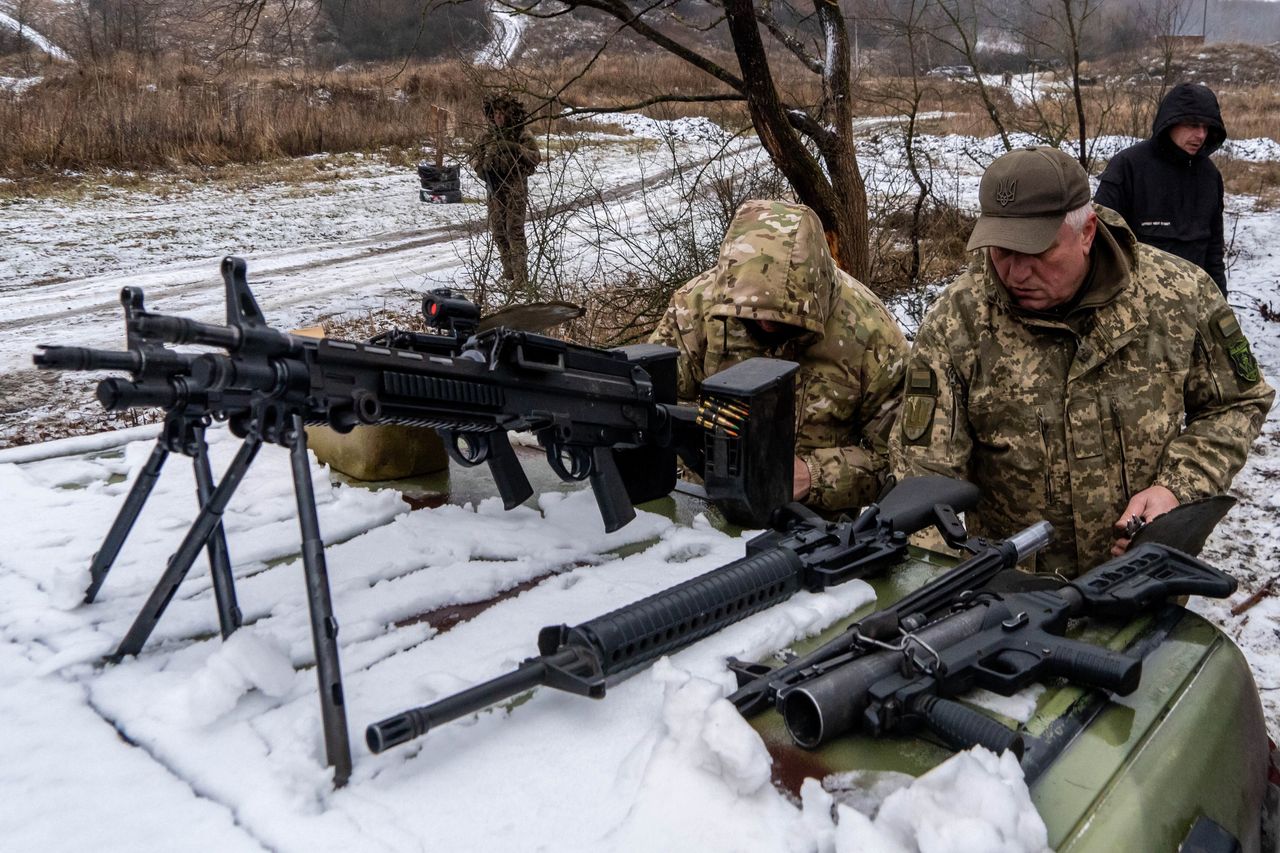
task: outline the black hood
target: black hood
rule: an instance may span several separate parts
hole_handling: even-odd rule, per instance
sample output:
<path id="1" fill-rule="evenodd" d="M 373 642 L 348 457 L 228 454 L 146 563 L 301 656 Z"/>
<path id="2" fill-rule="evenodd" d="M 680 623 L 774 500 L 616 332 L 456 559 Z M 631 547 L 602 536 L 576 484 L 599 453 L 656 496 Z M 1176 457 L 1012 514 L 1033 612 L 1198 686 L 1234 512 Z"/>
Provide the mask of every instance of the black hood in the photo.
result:
<path id="1" fill-rule="evenodd" d="M 1153 123 L 1152 139 L 1167 152 L 1180 151 L 1168 140 L 1168 131 L 1178 123 L 1204 122 L 1209 128 L 1205 143 L 1197 153 L 1196 157 L 1207 157 L 1220 148 L 1227 136 L 1218 102 L 1213 92 L 1207 87 L 1199 84 L 1183 83 L 1170 90 L 1162 100 Z"/>

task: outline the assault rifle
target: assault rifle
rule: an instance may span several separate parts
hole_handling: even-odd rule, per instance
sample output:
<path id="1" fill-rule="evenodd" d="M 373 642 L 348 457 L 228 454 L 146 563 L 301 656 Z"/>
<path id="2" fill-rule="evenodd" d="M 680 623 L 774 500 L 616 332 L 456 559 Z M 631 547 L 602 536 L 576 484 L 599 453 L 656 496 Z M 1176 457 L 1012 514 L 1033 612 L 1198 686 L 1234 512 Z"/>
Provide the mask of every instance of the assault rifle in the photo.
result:
<path id="1" fill-rule="evenodd" d="M 907 478 L 854 519 L 829 522 L 799 504 L 789 504 L 778 513 L 773 528 L 748 541 L 746 557 L 577 626 L 548 626 L 537 637 L 540 656 L 526 660 L 517 670 L 426 706 L 408 710 L 373 724 L 366 729 L 366 742 L 374 754 L 424 734 L 434 727 L 542 685 L 593 698 L 603 698 L 607 686 L 661 656 L 683 648 L 723 628 L 786 599 L 799 590 L 820 591 L 829 586 L 883 571 L 905 557 L 908 535 L 929 526 L 955 522 L 955 513 L 976 506 L 978 491 L 971 483 L 938 476 Z"/>
<path id="2" fill-rule="evenodd" d="M 708 494 L 731 520 L 756 526 L 790 496 L 794 432 L 793 362 L 752 358 L 705 381 L 700 408 L 676 406 L 675 349 L 645 345 L 605 351 L 505 327 L 477 331 L 471 311 L 451 293 L 429 293 L 423 310 L 455 317 L 439 334 L 399 333 L 369 344 L 294 336 L 269 327 L 248 285 L 244 260 L 223 259 L 227 325 L 213 325 L 145 311 L 141 289 L 123 289 L 128 351 L 121 352 L 43 345 L 33 361 L 49 369 L 125 371 L 132 375 L 101 380 L 97 397 L 108 411 L 151 406 L 165 411 L 165 424 L 156 448 L 94 560 L 86 600 L 92 600 L 159 475 L 165 457 L 175 450 L 194 458 L 201 510 L 112 658 L 138 654 L 202 548 L 210 553 L 220 625 L 224 637 L 241 624 L 220 519 L 264 442 L 290 448 L 328 758 L 339 786 L 348 778 L 351 765 L 333 614 L 303 426 L 325 424 L 344 432 L 359 424 L 399 423 L 437 428 L 452 458 L 461 465 L 488 464 L 507 510 L 531 497 L 531 486 L 507 438 L 508 429 L 535 433 L 553 470 L 565 481 L 590 481 L 607 531 L 615 530 L 634 517 L 633 503 L 665 496 L 675 484 L 677 455 L 706 479 Z M 209 470 L 203 432 L 212 420 L 224 420 L 243 443 L 216 488 Z M 165 344 L 198 345 L 224 351 L 192 353 L 169 349 Z M 724 413 L 711 422 L 703 412 Z"/>
<path id="3" fill-rule="evenodd" d="M 927 728 L 956 749 L 982 745 L 997 752 L 1010 749 L 1021 759 L 1025 745 L 1022 735 L 952 698 L 978 686 L 1006 696 L 1047 677 L 1061 677 L 1083 686 L 1128 695 L 1139 685 L 1142 659 L 1062 637 L 1069 619 L 1081 617 L 1128 619 L 1166 604 L 1171 597 L 1191 594 L 1222 598 L 1235 591 L 1235 580 L 1202 561 L 1163 545 L 1151 543 L 1136 547 L 1058 589 L 1005 594 L 983 593 L 961 599 L 956 612 L 910 632 L 893 648 L 869 654 L 851 654 L 811 667 L 804 679 L 788 687 L 777 699 L 787 728 L 797 745 L 811 749 L 854 729 L 878 736 Z"/>

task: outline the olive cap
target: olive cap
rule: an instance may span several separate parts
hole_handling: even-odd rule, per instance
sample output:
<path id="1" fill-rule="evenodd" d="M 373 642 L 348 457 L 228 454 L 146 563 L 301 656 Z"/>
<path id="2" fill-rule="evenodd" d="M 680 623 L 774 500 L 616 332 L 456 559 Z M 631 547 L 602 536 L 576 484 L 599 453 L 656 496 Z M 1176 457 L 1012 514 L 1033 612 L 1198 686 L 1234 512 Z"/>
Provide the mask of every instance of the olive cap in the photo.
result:
<path id="1" fill-rule="evenodd" d="M 967 245 L 968 250 L 996 246 L 1020 253 L 1037 254 L 1052 246 L 1067 213 L 1089 203 L 1091 195 L 1087 173 L 1073 157 L 1052 146 L 1029 146 L 1008 152 L 992 162 L 983 175 L 979 187 L 980 214 Z"/>

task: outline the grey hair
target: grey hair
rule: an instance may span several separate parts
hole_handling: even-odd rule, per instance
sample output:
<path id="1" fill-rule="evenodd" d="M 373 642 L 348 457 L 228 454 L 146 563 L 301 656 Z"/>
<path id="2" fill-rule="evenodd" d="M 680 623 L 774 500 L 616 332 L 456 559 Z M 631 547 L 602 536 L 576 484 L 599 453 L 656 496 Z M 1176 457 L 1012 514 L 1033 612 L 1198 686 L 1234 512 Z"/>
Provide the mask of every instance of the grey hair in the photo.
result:
<path id="1" fill-rule="evenodd" d="M 1064 220 L 1066 224 L 1070 225 L 1075 234 L 1080 235 L 1089 216 L 1094 210 L 1093 203 L 1090 201 L 1067 213 Z"/>

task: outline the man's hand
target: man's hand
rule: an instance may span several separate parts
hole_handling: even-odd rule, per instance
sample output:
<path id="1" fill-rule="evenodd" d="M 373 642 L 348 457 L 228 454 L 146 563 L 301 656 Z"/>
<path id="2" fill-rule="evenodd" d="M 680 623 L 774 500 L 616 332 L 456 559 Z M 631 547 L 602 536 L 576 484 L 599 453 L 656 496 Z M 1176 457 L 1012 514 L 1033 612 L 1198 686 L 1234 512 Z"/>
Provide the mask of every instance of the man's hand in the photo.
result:
<path id="1" fill-rule="evenodd" d="M 812 485 L 812 478 L 808 466 L 798 455 L 794 460 L 793 487 L 793 501 L 803 501 L 808 495 Z"/>
<path id="2" fill-rule="evenodd" d="M 1114 526 L 1118 534 L 1111 550 L 1112 556 L 1119 556 L 1126 551 L 1130 543 L 1130 539 L 1125 527 L 1132 519 L 1137 518 L 1146 523 L 1179 505 L 1179 500 L 1169 489 L 1160 485 L 1154 485 L 1134 495 Z"/>

